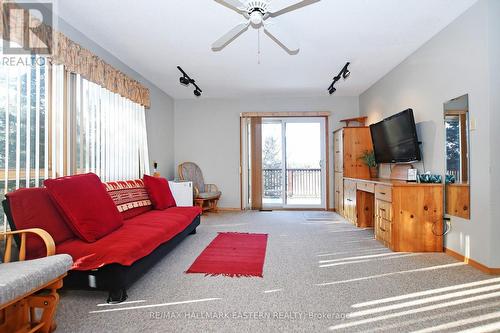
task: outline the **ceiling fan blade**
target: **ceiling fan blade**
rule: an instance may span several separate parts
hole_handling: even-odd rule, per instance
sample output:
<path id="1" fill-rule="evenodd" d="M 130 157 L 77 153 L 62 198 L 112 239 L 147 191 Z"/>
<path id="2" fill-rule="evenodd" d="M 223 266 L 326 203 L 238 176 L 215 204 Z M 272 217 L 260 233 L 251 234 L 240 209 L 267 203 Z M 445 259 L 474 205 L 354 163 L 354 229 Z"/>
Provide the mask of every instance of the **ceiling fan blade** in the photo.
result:
<path id="1" fill-rule="evenodd" d="M 215 0 L 215 1 L 227 6 L 231 7 L 240 11 L 241 11 L 245 10 L 246 6 L 245 5 L 242 1 L 238 0 Z"/>
<path id="2" fill-rule="evenodd" d="M 240 24 L 236 26 L 212 44 L 212 50 L 217 51 L 221 50 L 245 31 L 247 30 L 250 24 L 249 22 L 245 22 Z"/>
<path id="3" fill-rule="evenodd" d="M 265 32 L 277 43 L 289 53 L 292 54 L 297 54 L 300 49 L 299 45 L 296 40 L 286 33 L 281 30 L 276 24 L 272 23 L 265 23 L 264 28 Z"/>
<path id="4" fill-rule="evenodd" d="M 271 17 L 275 17 L 286 13 L 303 7 L 320 1 L 322 0 L 279 0 L 271 3 L 271 8 L 268 13 Z"/>

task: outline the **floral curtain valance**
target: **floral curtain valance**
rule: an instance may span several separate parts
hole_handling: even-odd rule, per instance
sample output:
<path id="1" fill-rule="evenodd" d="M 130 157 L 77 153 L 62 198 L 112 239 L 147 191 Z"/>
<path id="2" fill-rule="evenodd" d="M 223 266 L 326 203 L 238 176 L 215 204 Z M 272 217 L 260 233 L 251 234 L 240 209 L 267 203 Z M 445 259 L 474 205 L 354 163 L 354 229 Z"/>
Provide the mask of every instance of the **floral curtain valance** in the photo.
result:
<path id="1" fill-rule="evenodd" d="M 34 31 L 39 39 L 46 45 L 52 45 L 50 55 L 54 64 L 63 64 L 67 70 L 81 75 L 85 78 L 111 91 L 131 100 L 148 108 L 150 107 L 150 94 L 149 89 L 145 87 L 139 82 L 118 70 L 90 51 L 70 39 L 62 33 L 54 30 L 49 26 L 43 23 L 39 23 L 36 18 L 30 18 L 32 24 L 29 26 L 36 27 Z M 0 32 L 4 39 L 7 38 L 15 42 L 22 43 L 24 30 L 22 23 L 24 19 L 23 15 L 8 15 L 4 10 L 4 3 L 8 3 L 11 6 L 17 6 L 22 10 L 22 4 L 16 4 L 0 0 L 0 5 L 2 24 L 0 24 Z M 7 37 L 3 32 L 8 28 L 8 23 L 10 28 L 10 32 Z"/>
<path id="2" fill-rule="evenodd" d="M 54 45 L 54 54 L 53 59 L 55 63 L 64 64 L 68 71 L 78 73 L 90 81 L 96 83 L 109 90 L 144 106 L 150 108 L 150 98 L 149 89 L 145 87 L 140 83 L 115 68 L 104 61 L 87 49 L 74 42 L 61 33 L 55 32 Z"/>

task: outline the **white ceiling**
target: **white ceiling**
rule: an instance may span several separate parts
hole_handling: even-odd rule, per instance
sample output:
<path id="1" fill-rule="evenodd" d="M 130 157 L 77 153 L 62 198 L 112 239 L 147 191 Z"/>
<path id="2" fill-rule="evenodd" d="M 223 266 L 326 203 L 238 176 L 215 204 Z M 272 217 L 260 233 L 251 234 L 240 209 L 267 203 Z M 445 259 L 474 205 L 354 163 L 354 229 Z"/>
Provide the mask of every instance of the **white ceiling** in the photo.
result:
<path id="1" fill-rule="evenodd" d="M 352 75 L 345 81 L 338 81 L 336 96 L 358 96 L 472 5 L 477 0 L 323 0 L 275 18 L 274 21 L 300 41 L 301 49 L 297 55 L 289 55 L 266 35 L 261 33 L 261 63 L 257 64 L 257 31 L 251 27 L 222 51 L 213 53 L 210 46 L 218 38 L 244 19 L 241 15 L 213 0 L 60 0 L 58 4 L 59 15 L 65 20 L 174 98 L 194 98 L 192 90 L 179 84 L 179 73 L 175 66 L 180 65 L 197 81 L 204 92 L 204 97 L 219 98 L 274 96 L 326 96 L 331 79 L 340 71 L 346 61 L 350 61 Z M 287 0 L 271 0 L 282 2 Z"/>

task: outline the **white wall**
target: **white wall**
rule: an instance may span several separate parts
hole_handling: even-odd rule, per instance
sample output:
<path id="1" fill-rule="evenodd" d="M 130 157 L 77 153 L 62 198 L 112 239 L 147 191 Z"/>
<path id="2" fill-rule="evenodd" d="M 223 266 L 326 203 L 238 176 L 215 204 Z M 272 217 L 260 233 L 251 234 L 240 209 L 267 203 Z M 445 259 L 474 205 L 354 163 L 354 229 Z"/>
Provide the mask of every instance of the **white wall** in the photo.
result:
<path id="1" fill-rule="evenodd" d="M 489 6 L 489 23 L 490 27 L 489 31 L 490 61 L 490 101 L 491 115 L 490 124 L 491 160 L 491 195 L 490 199 L 491 211 L 491 219 L 493 226 L 492 232 L 490 234 L 491 250 L 490 254 L 493 267 L 500 267 L 500 211 L 499 207 L 500 199 L 500 132 L 499 128 L 500 124 L 500 1 L 490 1 Z"/>
<path id="2" fill-rule="evenodd" d="M 201 98 L 196 100 L 175 100 L 175 160 L 177 165 L 187 160 L 195 162 L 202 168 L 206 182 L 217 184 L 223 193 L 220 203 L 221 208 L 240 208 L 240 179 L 239 174 L 240 152 L 240 112 L 321 111 L 331 111 L 330 124 L 330 133 L 341 125 L 337 122 L 342 118 L 359 116 L 359 105 L 357 97 L 327 97 L 314 98 L 271 98 L 240 100 L 226 100 Z M 333 206 L 333 140 L 330 134 L 330 161 L 331 171 L 330 188 L 331 206 Z"/>
<path id="3" fill-rule="evenodd" d="M 490 49 L 489 44 L 496 43 L 498 48 L 499 39 L 489 40 L 489 16 L 494 6 L 498 9 L 498 2 L 485 0 L 481 0 L 360 96 L 360 114 L 369 116 L 369 121 L 373 122 L 408 108 L 413 108 L 418 125 L 420 138 L 423 143 L 425 168 L 435 173 L 444 174 L 445 163 L 443 112 L 443 103 L 451 99 L 469 93 L 469 102 L 470 116 L 477 121 L 477 129 L 470 134 L 471 152 L 471 221 L 456 218 L 452 218 L 452 230 L 446 237 L 445 246 L 490 267 L 500 267 L 498 239 L 498 232 L 492 236 L 493 221 L 498 224 L 498 214 L 493 220 L 492 211 L 492 193 L 499 190 L 491 187 L 492 182 L 490 157 L 495 155 L 498 168 L 498 130 L 494 124 L 490 107 Z M 498 120 L 498 107 L 494 116 Z M 494 18 L 499 19 L 498 11 Z M 497 62 L 497 70 L 495 75 L 499 74 Z"/>
<path id="4" fill-rule="evenodd" d="M 151 108 L 146 110 L 146 119 L 151 170 L 152 172 L 152 164 L 154 160 L 158 161 L 160 173 L 169 178 L 174 177 L 174 148 L 173 139 L 174 127 L 173 123 L 174 109 L 174 100 L 168 95 L 142 76 L 129 67 L 112 54 L 90 39 L 63 20 L 58 17 L 57 29 L 79 44 L 88 49 L 111 65 L 143 84 L 150 90 L 151 102 Z"/>

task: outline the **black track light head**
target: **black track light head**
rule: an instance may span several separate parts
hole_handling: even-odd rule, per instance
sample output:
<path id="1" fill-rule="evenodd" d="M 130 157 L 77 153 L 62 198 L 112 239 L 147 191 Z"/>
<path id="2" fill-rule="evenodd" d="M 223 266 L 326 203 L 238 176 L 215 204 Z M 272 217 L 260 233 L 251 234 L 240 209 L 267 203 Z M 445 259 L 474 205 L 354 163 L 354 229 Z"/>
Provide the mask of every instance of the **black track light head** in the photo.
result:
<path id="1" fill-rule="evenodd" d="M 187 77 L 183 76 L 179 78 L 179 80 L 181 84 L 185 85 L 185 86 L 189 85 L 190 81 Z"/>
<path id="2" fill-rule="evenodd" d="M 351 74 L 349 70 L 347 69 L 346 69 L 343 74 L 344 75 L 342 75 L 344 79 L 347 79 L 350 75 Z"/>
<path id="3" fill-rule="evenodd" d="M 177 67 L 182 74 L 183 75 L 179 78 L 179 82 L 183 85 L 187 86 L 190 84 L 192 84 L 193 85 L 195 89 L 193 92 L 196 97 L 200 97 L 202 92 L 202 90 L 195 82 L 195 80 L 190 77 L 189 76 L 180 66 L 177 66 Z"/>
<path id="4" fill-rule="evenodd" d="M 335 85 L 341 78 L 346 79 L 350 76 L 351 72 L 349 71 L 348 67 L 350 64 L 350 62 L 347 62 L 338 75 L 333 78 L 333 82 L 332 83 L 329 87 L 328 90 L 330 94 L 331 95 L 335 93 L 336 91 Z"/>

